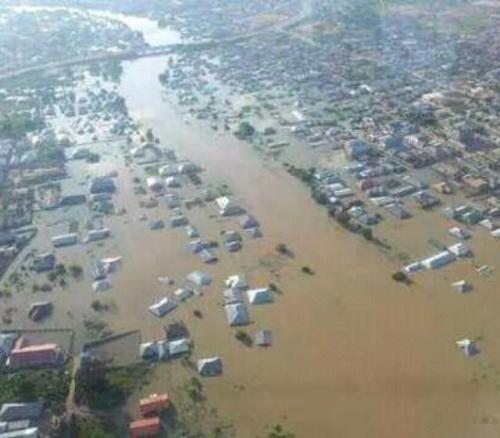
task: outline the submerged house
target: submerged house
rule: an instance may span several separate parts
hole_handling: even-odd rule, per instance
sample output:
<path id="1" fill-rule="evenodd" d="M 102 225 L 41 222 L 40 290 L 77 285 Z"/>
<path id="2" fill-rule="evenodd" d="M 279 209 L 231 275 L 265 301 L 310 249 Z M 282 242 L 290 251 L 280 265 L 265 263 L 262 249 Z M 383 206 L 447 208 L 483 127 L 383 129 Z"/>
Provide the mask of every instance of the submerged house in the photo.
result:
<path id="1" fill-rule="evenodd" d="M 262 304 L 271 303 L 275 300 L 273 294 L 269 288 L 260 288 L 258 289 L 248 290 L 247 293 L 249 302 L 254 305 L 258 304 Z"/>
<path id="2" fill-rule="evenodd" d="M 469 357 L 477 355 L 480 351 L 476 342 L 476 341 L 466 338 L 455 342 L 457 346 L 457 347 L 461 349 L 465 355 Z"/>
<path id="3" fill-rule="evenodd" d="M 187 280 L 199 286 L 207 286 L 211 284 L 212 282 L 212 277 L 209 275 L 200 271 L 195 271 L 186 276 Z"/>
<path id="4" fill-rule="evenodd" d="M 74 233 L 68 233 L 66 234 L 58 235 L 51 238 L 52 243 L 54 247 L 58 247 L 69 246 L 74 245 L 78 243 L 78 234 Z"/>
<path id="5" fill-rule="evenodd" d="M 177 307 L 177 302 L 174 298 L 170 297 L 164 297 L 159 301 L 149 307 L 150 312 L 154 314 L 154 315 L 158 317 L 162 317 L 173 310 Z"/>
<path id="6" fill-rule="evenodd" d="M 110 235 L 110 230 L 107 228 L 103 228 L 101 229 L 94 229 L 89 231 L 86 240 L 86 242 L 93 242 L 103 240 L 109 237 Z"/>
<path id="7" fill-rule="evenodd" d="M 115 193 L 116 189 L 115 181 L 110 177 L 97 177 L 92 180 L 89 186 L 89 191 L 91 194 L 106 193 Z"/>
<path id="8" fill-rule="evenodd" d="M 421 262 L 424 267 L 428 269 L 437 269 L 445 266 L 455 261 L 455 256 L 451 252 L 447 251 L 443 251 L 424 260 Z"/>
<path id="9" fill-rule="evenodd" d="M 207 358 L 198 360 L 197 366 L 198 372 L 201 376 L 207 377 L 211 377 L 216 376 L 222 374 L 223 368 L 221 359 L 218 357 L 213 357 L 211 358 Z"/>
<path id="10" fill-rule="evenodd" d="M 218 197 L 215 201 L 219 209 L 220 216 L 234 216 L 242 214 L 246 211 L 241 207 L 234 201 L 228 197 L 224 196 L 222 197 Z"/>
<path id="11" fill-rule="evenodd" d="M 225 304 L 228 304 L 243 303 L 244 299 L 243 298 L 243 291 L 240 289 L 236 289 L 232 288 L 223 291 L 223 295 Z"/>
<path id="12" fill-rule="evenodd" d="M 241 275 L 234 275 L 228 277 L 225 282 L 225 285 L 230 288 L 235 289 L 247 289 L 248 287 L 248 283 L 245 277 Z"/>
<path id="13" fill-rule="evenodd" d="M 228 304 L 224 306 L 225 311 L 227 320 L 230 326 L 236 326 L 245 325 L 249 323 L 249 315 L 246 307 L 242 302 L 238 302 L 233 304 Z"/>
<path id="14" fill-rule="evenodd" d="M 36 272 L 39 273 L 53 270 L 55 266 L 56 262 L 56 256 L 51 253 L 43 253 L 33 257 L 31 265 L 32 269 Z"/>

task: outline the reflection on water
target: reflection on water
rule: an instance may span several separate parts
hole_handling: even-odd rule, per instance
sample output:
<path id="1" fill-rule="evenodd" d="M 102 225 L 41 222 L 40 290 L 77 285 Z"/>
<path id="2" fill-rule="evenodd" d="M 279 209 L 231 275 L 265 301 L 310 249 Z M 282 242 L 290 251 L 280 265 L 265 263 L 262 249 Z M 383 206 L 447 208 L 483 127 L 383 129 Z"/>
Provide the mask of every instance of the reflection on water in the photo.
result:
<path id="1" fill-rule="evenodd" d="M 126 25 L 133 31 L 142 33 L 144 37 L 144 41 L 148 44 L 152 46 L 171 44 L 175 44 L 181 42 L 181 37 L 180 33 L 170 28 L 160 28 L 155 21 L 148 18 L 128 15 L 106 11 L 91 9 L 82 10 L 78 8 L 68 7 L 31 6 L 30 6 L 18 6 L 11 8 L 18 12 L 59 11 L 65 11 L 90 16 L 109 19 L 118 21 Z"/>

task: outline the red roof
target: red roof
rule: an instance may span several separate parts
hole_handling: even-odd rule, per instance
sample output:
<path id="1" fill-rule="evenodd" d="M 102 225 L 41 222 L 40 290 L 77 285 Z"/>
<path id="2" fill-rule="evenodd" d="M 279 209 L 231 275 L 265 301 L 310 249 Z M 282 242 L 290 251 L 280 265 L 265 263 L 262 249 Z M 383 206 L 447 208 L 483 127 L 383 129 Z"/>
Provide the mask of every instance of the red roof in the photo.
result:
<path id="1" fill-rule="evenodd" d="M 153 413 L 157 413 L 163 409 L 167 408 L 170 402 L 169 398 L 167 394 L 151 394 L 146 398 L 140 400 L 140 409 L 142 415 L 148 415 Z"/>
<path id="2" fill-rule="evenodd" d="M 27 346 L 23 346 L 23 344 L 17 343 L 15 348 L 10 353 L 8 361 L 8 365 L 15 367 L 19 366 L 42 365 L 52 364 L 54 365 L 58 363 L 60 358 L 61 353 L 60 350 L 56 344 L 47 344 Z"/>
<path id="3" fill-rule="evenodd" d="M 159 435 L 160 429 L 160 419 L 157 417 L 153 417 L 155 418 L 136 420 L 130 424 L 130 438 L 154 437 Z"/>

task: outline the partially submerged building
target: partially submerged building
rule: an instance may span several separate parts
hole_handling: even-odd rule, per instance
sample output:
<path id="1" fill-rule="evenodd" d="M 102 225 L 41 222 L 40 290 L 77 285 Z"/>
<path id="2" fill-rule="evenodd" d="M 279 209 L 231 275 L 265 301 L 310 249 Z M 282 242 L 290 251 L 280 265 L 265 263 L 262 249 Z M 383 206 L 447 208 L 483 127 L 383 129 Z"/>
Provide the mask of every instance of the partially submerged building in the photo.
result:
<path id="1" fill-rule="evenodd" d="M 197 366 L 198 372 L 201 376 L 208 377 L 213 377 L 222 374 L 223 370 L 222 362 L 219 357 L 214 357 L 208 358 L 198 360 Z"/>
<path id="2" fill-rule="evenodd" d="M 174 298 L 170 297 L 165 297 L 160 300 L 154 304 L 149 307 L 150 312 L 154 314 L 154 315 L 158 317 L 162 317 L 173 310 L 178 306 L 177 302 Z"/>
<path id="3" fill-rule="evenodd" d="M 224 306 L 225 311 L 227 320 L 230 326 L 238 326 L 245 325 L 249 323 L 249 316 L 248 311 L 245 305 L 241 302 L 237 302 L 233 304 L 228 304 Z"/>

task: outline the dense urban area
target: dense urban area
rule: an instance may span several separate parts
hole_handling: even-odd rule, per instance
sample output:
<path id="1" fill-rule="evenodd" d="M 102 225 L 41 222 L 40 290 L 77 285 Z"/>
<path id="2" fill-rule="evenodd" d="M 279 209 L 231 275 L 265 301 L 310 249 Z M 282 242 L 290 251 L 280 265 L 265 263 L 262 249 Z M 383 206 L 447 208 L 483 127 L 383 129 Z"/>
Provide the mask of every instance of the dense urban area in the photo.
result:
<path id="1" fill-rule="evenodd" d="M 214 437 L 497 437 L 500 432 L 500 325 L 495 311 L 500 304 L 500 2 L 493 0 L 2 0 L 0 10 L 0 438 Z"/>

